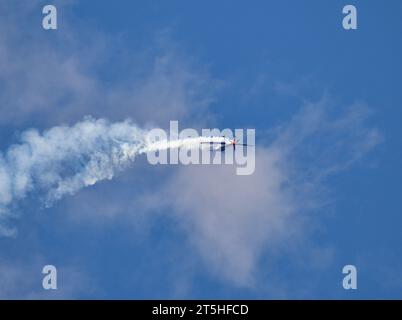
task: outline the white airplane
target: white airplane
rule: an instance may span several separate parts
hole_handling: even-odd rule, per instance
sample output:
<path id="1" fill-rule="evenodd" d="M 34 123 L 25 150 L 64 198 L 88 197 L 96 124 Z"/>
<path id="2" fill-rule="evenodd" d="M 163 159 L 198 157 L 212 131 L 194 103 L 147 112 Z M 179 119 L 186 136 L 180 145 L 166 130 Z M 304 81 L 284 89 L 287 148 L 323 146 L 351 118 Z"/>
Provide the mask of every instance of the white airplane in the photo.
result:
<path id="1" fill-rule="evenodd" d="M 205 144 L 210 146 L 210 150 L 214 150 L 225 151 L 226 147 L 234 146 L 233 147 L 235 151 L 236 149 L 236 145 L 243 146 L 253 146 L 255 145 L 244 144 L 239 142 L 235 137 L 232 139 L 231 139 L 224 136 L 220 137 L 204 137 L 203 141 L 199 143 L 204 144 Z"/>

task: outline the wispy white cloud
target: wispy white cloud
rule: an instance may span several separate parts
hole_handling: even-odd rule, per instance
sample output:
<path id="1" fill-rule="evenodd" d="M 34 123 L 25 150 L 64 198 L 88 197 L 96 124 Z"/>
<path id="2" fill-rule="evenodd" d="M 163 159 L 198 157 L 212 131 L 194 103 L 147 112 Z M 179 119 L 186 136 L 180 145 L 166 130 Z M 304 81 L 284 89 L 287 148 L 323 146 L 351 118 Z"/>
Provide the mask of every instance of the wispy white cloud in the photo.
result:
<path id="1" fill-rule="evenodd" d="M 326 100 L 313 104 L 308 104 L 287 123 L 276 131 L 276 140 L 264 146 L 264 138 L 257 144 L 256 161 L 256 170 L 253 175 L 245 177 L 236 176 L 232 166 L 218 166 L 180 167 L 177 171 L 155 196 L 151 195 L 145 203 L 151 210 L 162 207 L 170 211 L 179 224 L 188 235 L 189 240 L 201 255 L 211 272 L 239 286 L 254 286 L 260 258 L 268 252 L 286 251 L 304 238 L 308 232 L 307 223 L 311 218 L 311 212 L 325 204 L 322 188 L 328 175 L 347 169 L 381 141 L 379 133 L 367 122 L 369 113 L 358 105 L 352 105 L 344 114 L 338 115 L 331 114 Z"/>
<path id="2" fill-rule="evenodd" d="M 208 70 L 180 50 L 169 37 L 168 31 L 150 34 L 149 48 L 132 48 L 128 54 L 127 49 L 119 40 L 88 26 L 81 31 L 66 19 L 58 30 L 51 33 L 44 31 L 36 21 L 41 10 L 40 2 L 35 2 L 28 6 L 9 2 L 6 10 L 2 10 L 0 46 L 0 84 L 1 124 L 29 125 L 34 124 L 46 126 L 81 120 L 83 116 L 106 117 L 112 120 L 121 120 L 131 117 L 141 124 L 150 123 L 165 126 L 170 119 L 198 121 L 194 117 L 200 114 L 213 100 L 219 82 L 209 76 Z M 68 17 L 69 4 L 61 4 L 64 13 L 63 17 Z M 30 37 L 24 31 L 26 25 L 30 26 Z M 119 76 L 116 77 L 114 70 L 119 70 Z"/>

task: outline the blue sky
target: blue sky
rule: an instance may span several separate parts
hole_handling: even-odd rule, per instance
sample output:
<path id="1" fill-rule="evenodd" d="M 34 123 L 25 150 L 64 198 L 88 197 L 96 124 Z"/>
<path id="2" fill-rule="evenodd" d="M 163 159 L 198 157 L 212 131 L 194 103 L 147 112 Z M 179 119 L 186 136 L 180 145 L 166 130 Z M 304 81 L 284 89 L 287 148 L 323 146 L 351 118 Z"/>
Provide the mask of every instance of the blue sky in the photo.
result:
<path id="1" fill-rule="evenodd" d="M 17 228 L 16 237 L 0 237 L 0 298 L 124 298 L 256 298 L 261 299 L 280 298 L 311 299 L 402 298 L 401 206 L 401 120 L 402 46 L 400 40 L 402 4 L 398 1 L 353 1 L 358 13 L 358 30 L 345 31 L 342 27 L 344 1 L 192 1 L 121 1 L 55 1 L 58 11 L 58 31 L 44 31 L 41 27 L 43 1 L 4 1 L 0 6 L 0 145 L 3 155 L 12 144 L 18 143 L 22 132 L 30 128 L 41 130 L 64 124 L 72 125 L 87 115 L 119 121 L 129 118 L 141 127 L 167 127 L 170 120 L 180 120 L 180 127 L 256 128 L 256 173 L 248 177 L 237 177 L 229 166 L 151 166 L 140 156 L 128 170 L 61 200 L 48 209 L 43 207 L 43 194 L 34 191 L 13 205 L 12 215 L 0 223 Z M 58 269 L 58 291 L 42 290 L 42 266 L 53 263 Z M 354 264 L 358 271 L 358 290 L 342 289 L 342 266 Z"/>

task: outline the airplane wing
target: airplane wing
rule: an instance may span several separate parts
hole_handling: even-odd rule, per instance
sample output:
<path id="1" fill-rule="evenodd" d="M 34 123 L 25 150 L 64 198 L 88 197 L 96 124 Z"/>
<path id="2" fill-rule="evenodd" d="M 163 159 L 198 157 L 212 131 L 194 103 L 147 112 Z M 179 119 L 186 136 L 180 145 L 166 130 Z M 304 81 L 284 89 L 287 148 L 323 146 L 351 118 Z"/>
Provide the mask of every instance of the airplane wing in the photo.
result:
<path id="1" fill-rule="evenodd" d="M 202 144 L 222 144 L 222 142 L 199 142 Z"/>

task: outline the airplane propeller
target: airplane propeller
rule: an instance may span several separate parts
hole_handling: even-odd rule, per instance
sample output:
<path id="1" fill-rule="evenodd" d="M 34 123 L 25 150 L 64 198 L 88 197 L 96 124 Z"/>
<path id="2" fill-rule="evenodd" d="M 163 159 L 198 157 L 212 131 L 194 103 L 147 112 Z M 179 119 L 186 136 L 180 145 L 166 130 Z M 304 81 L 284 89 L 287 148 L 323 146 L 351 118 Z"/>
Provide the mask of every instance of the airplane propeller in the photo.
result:
<path id="1" fill-rule="evenodd" d="M 246 144 L 238 143 L 239 142 L 239 138 L 238 140 L 235 136 L 232 143 L 232 145 L 235 151 L 236 149 L 236 145 L 245 146 L 253 146 L 255 145 L 250 145 Z"/>

